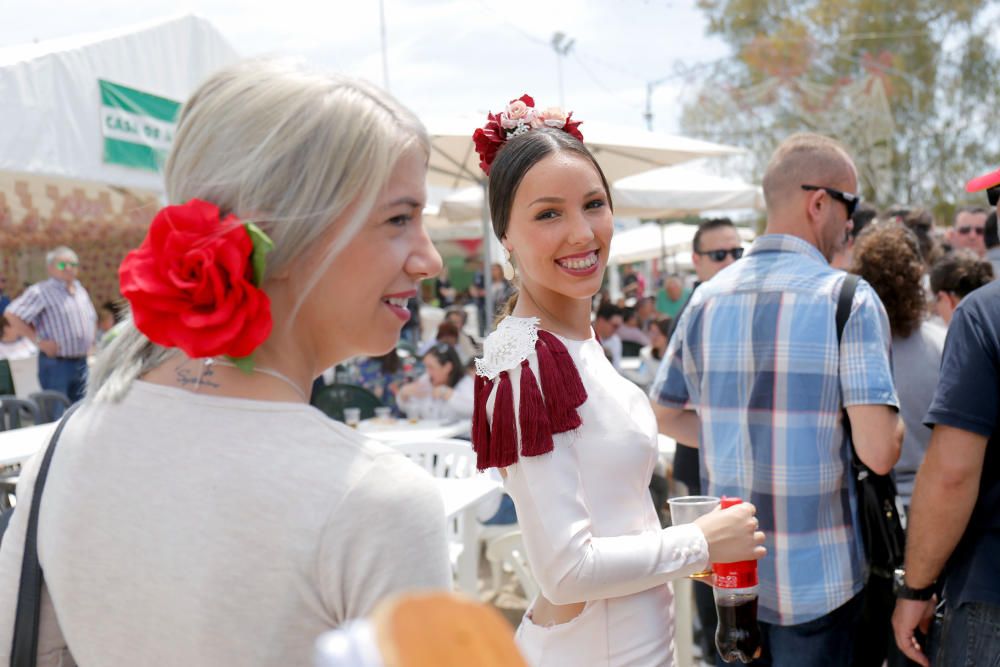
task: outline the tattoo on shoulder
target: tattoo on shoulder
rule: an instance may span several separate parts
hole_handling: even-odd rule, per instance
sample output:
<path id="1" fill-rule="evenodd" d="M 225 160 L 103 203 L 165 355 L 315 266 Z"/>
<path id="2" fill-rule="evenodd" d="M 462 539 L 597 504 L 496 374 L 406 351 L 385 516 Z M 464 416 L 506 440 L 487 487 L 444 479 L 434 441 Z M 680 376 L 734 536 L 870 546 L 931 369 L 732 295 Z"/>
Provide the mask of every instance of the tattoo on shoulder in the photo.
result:
<path id="1" fill-rule="evenodd" d="M 179 385 L 184 387 L 191 386 L 204 386 L 219 389 L 221 386 L 217 381 L 213 380 L 214 371 L 211 366 L 207 366 L 203 367 L 200 373 L 192 373 L 191 370 L 179 365 L 176 369 L 176 380 Z"/>

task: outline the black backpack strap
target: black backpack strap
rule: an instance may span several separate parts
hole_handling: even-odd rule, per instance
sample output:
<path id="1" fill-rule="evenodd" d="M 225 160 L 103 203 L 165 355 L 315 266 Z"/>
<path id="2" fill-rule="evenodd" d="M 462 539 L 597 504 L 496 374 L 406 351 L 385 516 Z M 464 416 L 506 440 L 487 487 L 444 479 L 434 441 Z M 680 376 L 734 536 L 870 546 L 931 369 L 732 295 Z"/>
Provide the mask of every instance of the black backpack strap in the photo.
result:
<path id="1" fill-rule="evenodd" d="M 851 313 L 853 301 L 859 279 L 859 276 L 854 274 L 847 274 L 841 285 L 837 306 L 836 315 L 836 327 L 838 347 L 841 341 L 844 329 Z"/>
<path id="2" fill-rule="evenodd" d="M 37 553 L 37 534 L 41 499 L 52 457 L 61 433 L 69 418 L 81 403 L 77 403 L 70 407 L 63 416 L 50 440 L 38 471 L 33 490 L 32 501 L 25 538 L 21 573 L 11 653 L 11 667 L 34 667 L 37 657 L 43 575 Z"/>
<path id="3" fill-rule="evenodd" d="M 844 329 L 851 313 L 854 297 L 859 279 L 858 275 L 848 273 L 841 284 L 836 311 L 836 329 L 838 348 L 838 355 Z M 845 436 L 850 444 L 852 465 L 857 469 L 862 469 L 866 468 L 858 456 L 854 446 L 850 421 L 846 408 L 842 408 L 842 418 Z"/>

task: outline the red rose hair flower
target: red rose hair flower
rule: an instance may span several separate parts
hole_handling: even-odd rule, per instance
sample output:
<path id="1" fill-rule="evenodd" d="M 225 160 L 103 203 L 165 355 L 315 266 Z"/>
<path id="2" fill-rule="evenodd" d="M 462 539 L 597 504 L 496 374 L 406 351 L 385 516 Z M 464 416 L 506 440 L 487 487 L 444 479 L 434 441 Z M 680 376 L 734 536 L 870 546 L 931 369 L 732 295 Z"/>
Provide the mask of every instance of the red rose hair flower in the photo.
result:
<path id="1" fill-rule="evenodd" d="M 475 130 L 473 137 L 476 151 L 480 158 L 480 167 L 488 176 L 493 162 L 499 150 L 510 138 L 541 127 L 552 127 L 561 129 L 582 142 L 584 137 L 578 128 L 582 121 L 572 120 L 572 112 L 566 113 L 557 107 L 550 107 L 543 110 L 536 109 L 534 99 L 526 94 L 510 102 L 504 111 L 498 114 L 489 113 L 485 125 Z"/>
<path id="2" fill-rule="evenodd" d="M 271 334 L 272 322 L 269 297 L 259 287 L 263 266 L 263 256 L 270 248 L 270 240 L 252 224 L 245 224 L 232 214 L 220 220 L 219 208 L 196 198 L 183 205 L 167 206 L 156 215 L 142 244 L 126 256 L 119 269 L 121 293 L 129 300 L 136 326 L 151 341 L 161 346 L 180 348 L 192 359 L 224 355 L 237 359 L 248 357 Z"/>

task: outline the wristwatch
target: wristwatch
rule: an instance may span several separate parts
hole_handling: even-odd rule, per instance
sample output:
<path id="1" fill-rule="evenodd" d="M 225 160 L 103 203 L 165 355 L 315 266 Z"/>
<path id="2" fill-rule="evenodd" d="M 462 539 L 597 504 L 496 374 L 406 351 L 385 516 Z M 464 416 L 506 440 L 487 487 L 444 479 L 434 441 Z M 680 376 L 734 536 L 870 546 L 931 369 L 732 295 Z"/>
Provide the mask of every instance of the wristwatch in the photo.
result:
<path id="1" fill-rule="evenodd" d="M 918 589 L 910 588 L 905 582 L 905 570 L 900 568 L 894 570 L 893 583 L 893 591 L 895 596 L 902 599 L 923 601 L 930 600 L 935 593 L 936 585 L 933 583 L 926 587 Z"/>

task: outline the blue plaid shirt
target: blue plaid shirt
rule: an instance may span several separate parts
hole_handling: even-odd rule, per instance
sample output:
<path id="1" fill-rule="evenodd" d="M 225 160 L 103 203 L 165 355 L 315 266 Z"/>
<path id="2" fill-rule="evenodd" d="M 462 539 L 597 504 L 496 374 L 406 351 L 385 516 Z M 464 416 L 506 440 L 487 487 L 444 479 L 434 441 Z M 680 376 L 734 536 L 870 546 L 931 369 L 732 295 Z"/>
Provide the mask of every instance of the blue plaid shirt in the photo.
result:
<path id="1" fill-rule="evenodd" d="M 842 426 L 842 406 L 882 404 L 898 407 L 890 365 L 890 333 L 887 317 L 878 296 L 864 280 L 860 280 L 838 353 L 835 322 L 836 303 L 845 273 L 831 268 L 817 249 L 800 238 L 783 235 L 759 236 L 745 257 L 697 289 L 670 342 L 650 395 L 663 406 L 697 410 L 701 423 L 700 445 L 703 486 L 708 494 L 738 496 L 756 504 L 761 529 L 766 532 L 768 556 L 759 562 L 759 618 L 765 622 L 788 626 L 814 620 L 846 603 L 864 587 L 865 567 L 848 457 L 850 450 Z"/>

